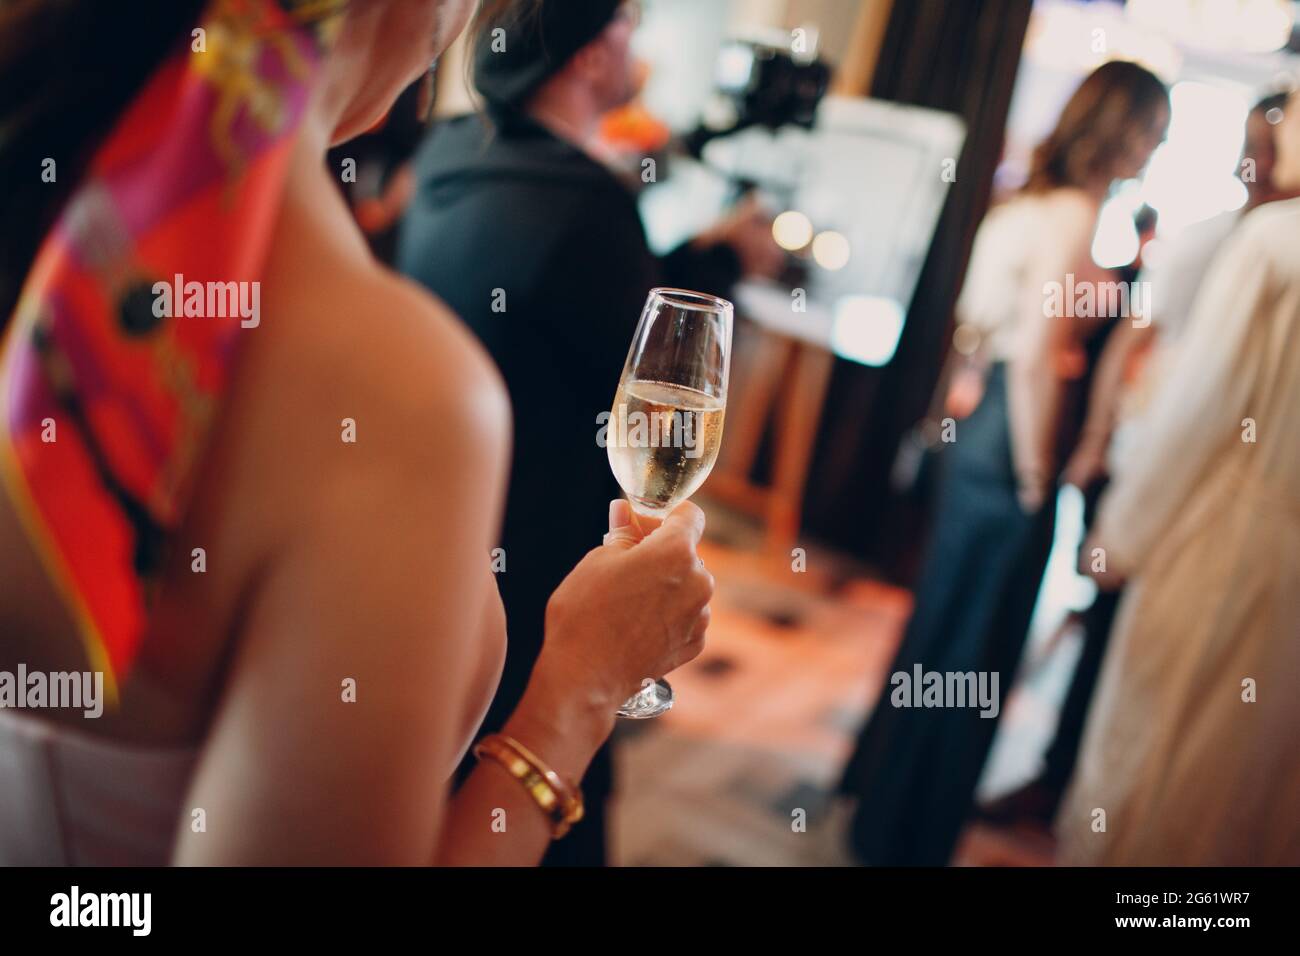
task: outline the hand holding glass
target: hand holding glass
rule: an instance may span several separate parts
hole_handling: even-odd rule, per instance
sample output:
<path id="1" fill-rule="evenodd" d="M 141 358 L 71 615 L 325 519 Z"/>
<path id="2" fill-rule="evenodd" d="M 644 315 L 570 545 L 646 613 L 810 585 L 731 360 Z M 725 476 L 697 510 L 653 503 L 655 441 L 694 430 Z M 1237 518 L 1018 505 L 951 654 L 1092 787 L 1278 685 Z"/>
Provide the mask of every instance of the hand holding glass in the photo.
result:
<path id="1" fill-rule="evenodd" d="M 658 287 L 650 292 L 631 345 L 613 405 L 605 442 L 611 467 L 630 504 L 634 517 L 662 519 L 702 485 L 716 461 L 722 434 L 731 349 L 733 306 L 726 300 L 696 292 Z M 673 693 L 666 681 L 647 679 L 645 688 L 618 711 L 622 717 L 643 718 L 657 716 L 672 707 Z"/>

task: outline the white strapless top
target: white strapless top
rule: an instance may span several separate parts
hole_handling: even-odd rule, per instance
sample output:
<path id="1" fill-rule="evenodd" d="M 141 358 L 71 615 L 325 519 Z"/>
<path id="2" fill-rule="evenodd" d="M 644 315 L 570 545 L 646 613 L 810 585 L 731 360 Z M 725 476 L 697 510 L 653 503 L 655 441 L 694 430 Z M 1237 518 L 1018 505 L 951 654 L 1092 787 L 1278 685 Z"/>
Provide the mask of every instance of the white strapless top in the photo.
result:
<path id="1" fill-rule="evenodd" d="M 197 749 L 136 748 L 108 742 L 8 709 L 0 709 L 0 866 L 113 865 L 167 865 L 181 819 L 184 796 L 195 768 Z"/>

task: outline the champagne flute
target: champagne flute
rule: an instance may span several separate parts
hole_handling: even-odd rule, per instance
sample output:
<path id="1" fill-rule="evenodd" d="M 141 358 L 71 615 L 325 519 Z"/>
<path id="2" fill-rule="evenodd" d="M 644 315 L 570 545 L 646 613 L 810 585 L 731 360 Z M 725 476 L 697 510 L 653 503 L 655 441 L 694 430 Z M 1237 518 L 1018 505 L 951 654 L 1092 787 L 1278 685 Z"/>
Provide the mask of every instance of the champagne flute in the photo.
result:
<path id="1" fill-rule="evenodd" d="M 636 524 L 640 518 L 662 519 L 702 485 L 716 462 L 722 434 L 730 363 L 733 311 L 731 302 L 707 294 L 668 288 L 651 289 L 636 329 L 613 404 L 606 437 L 606 448 L 614 475 L 627 496 Z M 642 691 L 626 701 L 617 713 L 622 717 L 642 719 L 657 716 L 672 707 L 673 692 L 666 680 L 646 678 Z"/>

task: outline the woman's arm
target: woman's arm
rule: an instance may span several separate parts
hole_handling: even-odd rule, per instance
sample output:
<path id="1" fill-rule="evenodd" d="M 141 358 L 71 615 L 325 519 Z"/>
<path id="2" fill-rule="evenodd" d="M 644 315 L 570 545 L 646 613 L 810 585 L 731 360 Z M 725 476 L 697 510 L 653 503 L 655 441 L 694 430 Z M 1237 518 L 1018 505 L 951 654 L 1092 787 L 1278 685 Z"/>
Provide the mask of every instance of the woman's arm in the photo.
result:
<path id="1" fill-rule="evenodd" d="M 275 325 L 245 359 L 239 407 L 229 409 L 237 461 L 227 466 L 237 513 L 224 523 L 269 525 L 267 552 L 246 586 L 226 679 L 181 821 L 175 858 L 179 863 L 535 864 L 550 843 L 550 822 L 515 780 L 491 764 L 478 768 L 453 802 L 447 796 L 477 695 L 491 691 L 481 681 L 483 610 L 495 596 L 487 566 L 498 532 L 509 458 L 509 410 L 505 391 L 486 357 L 449 315 L 410 285 L 392 297 L 346 282 L 321 294 L 309 325 L 319 339 L 307 346 L 300 331 L 277 343 Z M 614 709 L 648 677 L 659 677 L 700 653 L 713 581 L 696 556 L 704 514 L 687 503 L 644 540 L 629 528 L 625 507 L 612 511 L 610 542 L 593 550 L 557 590 L 548 607 L 546 643 L 523 701 L 505 730 L 573 783 L 578 783 L 593 753 L 612 729 Z M 355 421 L 355 443 L 340 442 L 341 418 Z M 357 315 L 394 316 L 397 321 L 356 326 Z M 506 811 L 506 833 L 492 827 L 497 808 Z"/>
<path id="2" fill-rule="evenodd" d="M 688 501 L 644 537 L 632 521 L 626 501 L 612 502 L 609 534 L 602 546 L 592 550 L 557 589 L 547 606 L 545 644 L 520 705 L 503 728 L 570 782 L 578 781 L 595 751 L 612 730 L 618 705 L 638 691 L 643 680 L 662 676 L 699 655 L 709 623 L 713 580 L 695 552 L 704 528 L 704 514 Z M 456 796 L 436 859 L 443 864 L 500 864 L 536 862 L 550 827 L 539 827 L 540 810 L 522 797 L 520 786 L 490 762 L 477 768 Z M 506 831 L 488 830 L 496 809 L 505 810 Z"/>
<path id="3" fill-rule="evenodd" d="M 539 862 L 552 839 L 550 822 L 517 780 L 490 758 L 478 765 L 452 799 L 432 863 L 449 866 L 492 866 L 533 865 Z M 534 678 L 515 712 L 502 731 L 522 743 L 572 786 L 579 783 L 596 751 L 613 730 L 614 706 L 600 713 L 584 706 L 578 692 Z"/>
<path id="4" fill-rule="evenodd" d="M 484 571 L 497 530 L 508 462 L 509 406 L 485 359 L 449 340 L 425 341 L 405 357 L 395 341 L 360 351 L 335 368 L 332 392 L 312 392 L 312 361 L 296 370 L 304 380 L 296 430 L 280 432 L 291 453 L 266 480 L 284 493 L 283 509 L 293 513 L 279 544 L 250 586 L 222 697 L 202 752 L 187 808 L 204 810 L 207 832 L 193 832 L 189 813 L 183 820 L 175 859 L 183 863 L 427 863 L 434 855 L 479 653 L 475 645 L 492 579 Z M 341 441 L 339 424 L 345 411 L 356 423 L 356 443 Z M 318 434 L 299 449 L 295 442 L 304 431 Z"/>
<path id="5" fill-rule="evenodd" d="M 1084 490 L 1104 473 L 1106 453 L 1117 421 L 1120 396 L 1126 371 L 1133 356 L 1149 345 L 1154 333 L 1151 325 L 1138 326 L 1122 318 L 1120 324 L 1109 337 L 1098 361 L 1089 396 L 1085 423 L 1079 445 L 1073 453 L 1063 476 L 1064 481 Z"/>
<path id="6" fill-rule="evenodd" d="M 1091 239 L 1095 223 L 1096 208 L 1088 198 L 1072 191 L 1062 191 L 1051 198 L 1047 227 L 1040 237 L 1017 297 L 1021 332 L 1015 352 L 1008 361 L 1008 406 L 1013 460 L 1022 507 L 1031 512 L 1044 505 L 1055 466 L 1055 440 L 1059 422 L 1063 384 L 1058 364 L 1072 343 L 1069 303 L 1059 316 L 1051 307 L 1050 282 L 1067 288 L 1067 276 L 1086 277 L 1089 271 Z"/>

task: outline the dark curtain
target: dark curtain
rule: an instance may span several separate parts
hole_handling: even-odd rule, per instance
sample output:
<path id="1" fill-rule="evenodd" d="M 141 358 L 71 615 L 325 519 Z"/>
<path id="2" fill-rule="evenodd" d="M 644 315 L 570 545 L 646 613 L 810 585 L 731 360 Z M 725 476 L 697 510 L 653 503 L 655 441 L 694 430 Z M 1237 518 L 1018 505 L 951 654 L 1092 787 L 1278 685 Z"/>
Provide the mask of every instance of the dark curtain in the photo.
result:
<path id="1" fill-rule="evenodd" d="M 805 497 L 805 531 L 871 563 L 886 577 L 909 584 L 923 535 L 925 502 L 914 495 L 901 497 L 891 492 L 889 474 L 902 437 L 925 414 L 945 360 L 951 336 L 953 310 L 976 229 L 988 206 L 993 175 L 1001 154 L 1005 126 L 1032 0 L 904 0 L 893 5 L 871 87 L 872 97 L 960 114 L 967 126 L 967 140 L 895 354 L 888 366 L 876 369 L 837 359 Z"/>

